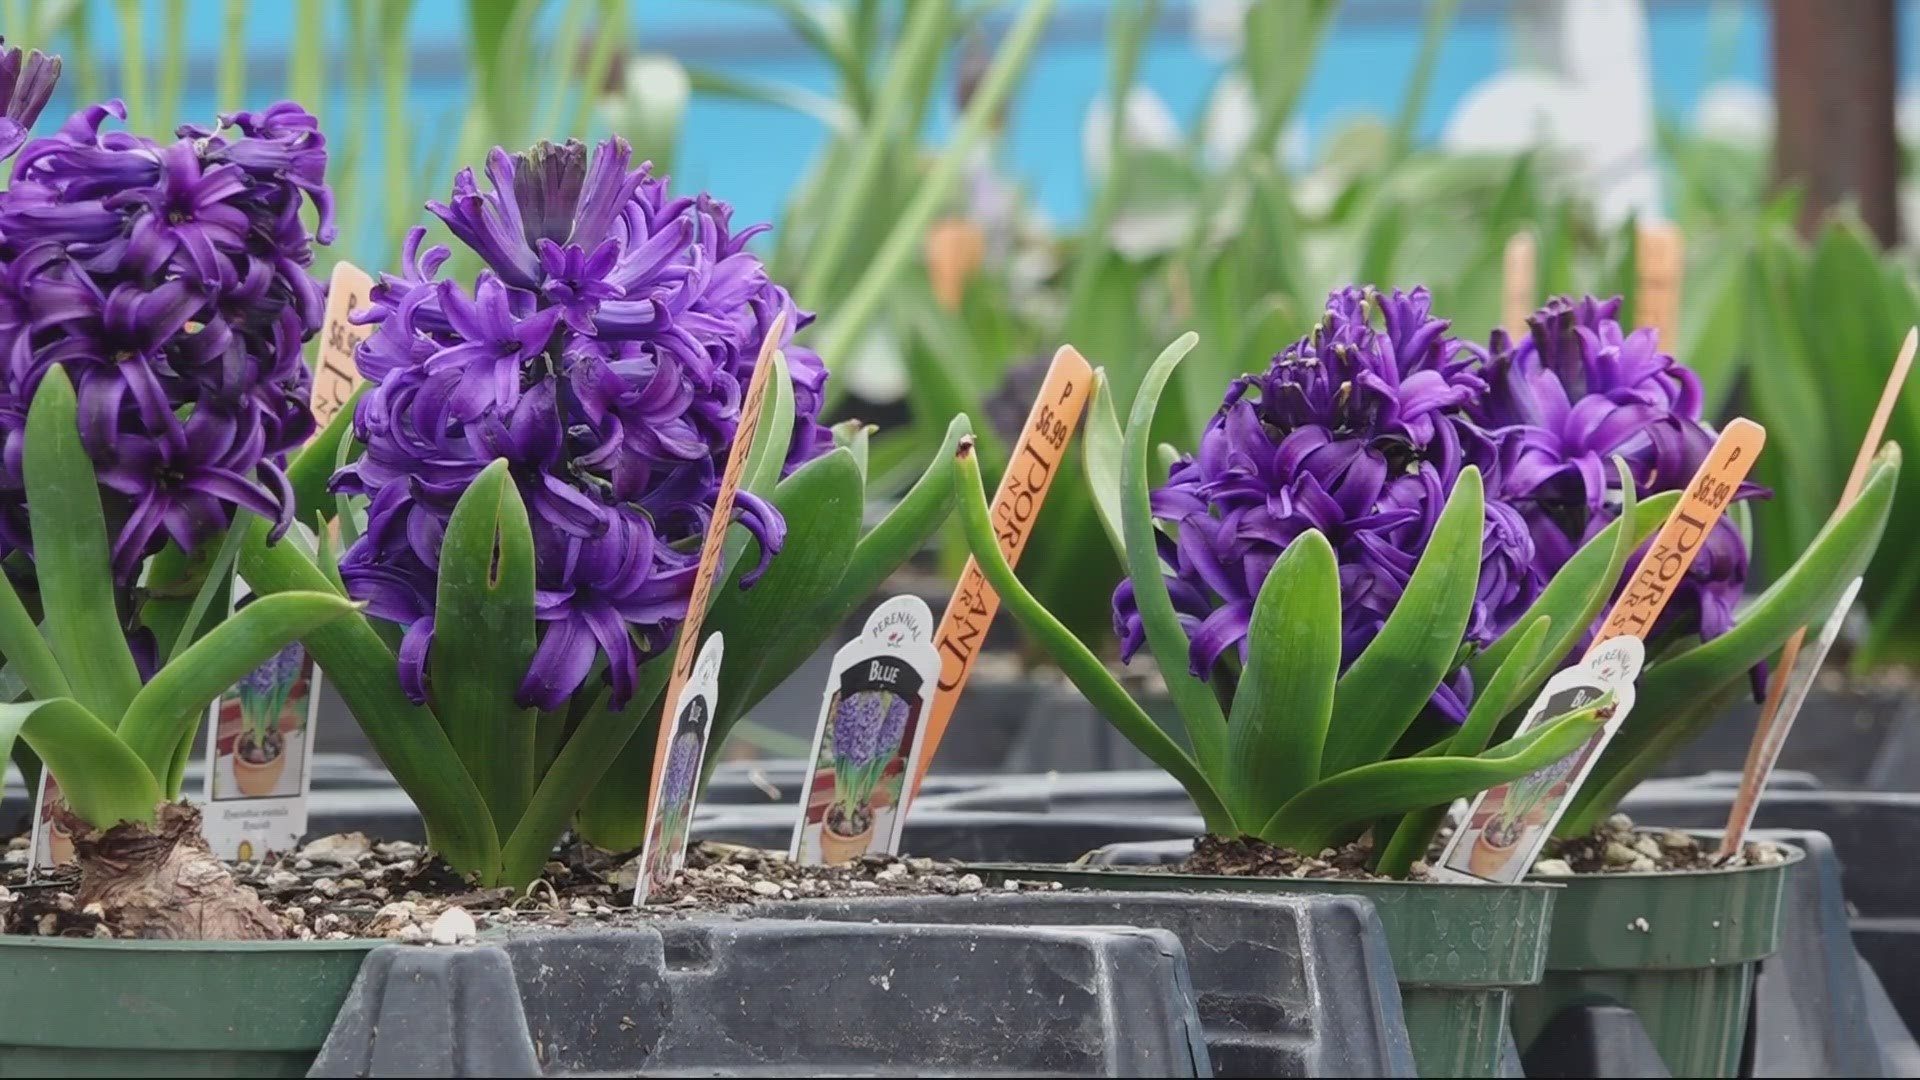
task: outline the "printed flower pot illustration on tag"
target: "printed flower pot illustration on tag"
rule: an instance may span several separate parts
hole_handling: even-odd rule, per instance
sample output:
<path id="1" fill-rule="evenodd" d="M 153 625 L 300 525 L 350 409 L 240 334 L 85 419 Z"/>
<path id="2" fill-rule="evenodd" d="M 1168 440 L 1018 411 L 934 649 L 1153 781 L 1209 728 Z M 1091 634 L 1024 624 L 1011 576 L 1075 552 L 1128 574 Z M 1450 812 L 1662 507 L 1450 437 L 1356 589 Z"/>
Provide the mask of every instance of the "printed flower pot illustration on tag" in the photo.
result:
<path id="1" fill-rule="evenodd" d="M 931 640 L 932 616 L 923 599 L 904 595 L 888 601 L 873 612 L 860 637 L 837 652 L 814 743 L 813 766 L 802 797 L 802 811 L 791 848 L 794 857 L 806 862 L 840 863 L 871 853 L 895 853 L 923 734 L 926 711 L 940 668 Z"/>
<path id="2" fill-rule="evenodd" d="M 242 727 L 234 740 L 231 760 L 236 786 L 247 797 L 264 797 L 278 794 L 278 786 L 286 770 L 290 739 L 282 724 L 283 713 L 300 678 L 305 652 L 296 642 L 256 669 L 235 687 Z M 296 701 L 296 726 L 301 712 Z"/>

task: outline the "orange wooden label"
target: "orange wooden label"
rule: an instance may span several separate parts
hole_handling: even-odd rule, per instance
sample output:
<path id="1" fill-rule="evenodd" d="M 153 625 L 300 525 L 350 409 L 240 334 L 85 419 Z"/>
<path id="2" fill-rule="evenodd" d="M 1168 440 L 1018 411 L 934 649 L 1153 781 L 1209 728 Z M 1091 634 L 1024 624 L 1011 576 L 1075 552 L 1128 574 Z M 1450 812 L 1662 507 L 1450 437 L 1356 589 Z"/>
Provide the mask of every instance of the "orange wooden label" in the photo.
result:
<path id="1" fill-rule="evenodd" d="M 351 313 L 367 306 L 374 281 L 367 273 L 343 260 L 332 271 L 317 359 L 314 367 L 311 410 L 318 428 L 323 430 L 346 405 L 363 380 L 355 362 L 356 348 L 371 335 L 376 327 L 355 325 L 348 320 Z"/>
<path id="2" fill-rule="evenodd" d="M 1660 348 L 1671 355 L 1679 350 L 1680 291 L 1684 273 L 1684 244 L 1679 227 L 1669 223 L 1641 224 L 1637 229 L 1634 320 L 1637 325 L 1656 329 Z"/>
<path id="3" fill-rule="evenodd" d="M 1690 482 L 1680 502 L 1664 522 L 1646 556 L 1640 561 L 1627 587 L 1607 615 L 1588 652 L 1612 638 L 1629 634 L 1643 639 L 1672 596 L 1765 445 L 1765 429 L 1752 421 L 1739 417 L 1726 426 Z"/>
<path id="4" fill-rule="evenodd" d="M 1536 271 L 1536 248 L 1533 236 L 1527 233 L 1518 233 L 1510 237 L 1505 248 L 1503 262 L 1502 324 L 1517 341 L 1528 334 L 1527 319 L 1535 309 Z"/>
<path id="5" fill-rule="evenodd" d="M 989 508 L 999 547 L 1010 565 L 1017 565 L 1091 393 L 1093 373 L 1089 363 L 1070 345 L 1057 351 Z M 942 664 L 931 706 L 913 789 L 917 794 L 1001 602 L 995 590 L 988 584 L 974 559 L 969 557 L 933 639 Z"/>
<path id="6" fill-rule="evenodd" d="M 784 333 L 786 316 L 777 315 L 763 342 L 742 403 L 738 428 L 725 466 L 691 590 L 687 614 L 681 628 L 665 698 L 665 712 L 659 724 L 650 787 L 646 836 L 652 834 L 652 817 L 665 764 L 675 730 L 673 710 L 689 678 L 699 651 L 699 638 L 710 595 L 720 564 L 737 491 L 759 424 L 773 356 Z"/>
<path id="7" fill-rule="evenodd" d="M 967 283 L 980 266 L 985 254 L 985 236 L 977 225 L 964 219 L 954 218 L 935 224 L 926 237 L 926 259 L 931 288 L 938 302 L 949 311 L 957 311 L 961 307 Z"/>

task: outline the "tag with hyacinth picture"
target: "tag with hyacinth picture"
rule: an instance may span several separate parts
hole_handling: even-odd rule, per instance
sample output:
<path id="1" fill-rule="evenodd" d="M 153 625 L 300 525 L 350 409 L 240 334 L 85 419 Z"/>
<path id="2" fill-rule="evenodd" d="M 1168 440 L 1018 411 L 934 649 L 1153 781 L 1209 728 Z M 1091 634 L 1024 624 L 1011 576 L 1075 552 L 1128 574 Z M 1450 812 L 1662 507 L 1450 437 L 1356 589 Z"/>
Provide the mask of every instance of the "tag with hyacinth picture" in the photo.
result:
<path id="1" fill-rule="evenodd" d="M 940 658 L 932 644 L 933 615 L 923 599 L 908 595 L 886 600 L 868 619 L 860 635 L 834 655 L 809 759 L 813 763 L 803 789 L 789 855 L 799 861 L 814 864 L 847 862 L 869 853 L 897 854 L 905 818 L 906 785 L 916 773 L 926 734 L 925 721 L 941 671 Z"/>
<path id="2" fill-rule="evenodd" d="M 697 783 L 719 697 L 719 676 L 724 653 L 723 635 L 717 631 L 703 641 L 690 676 L 674 704 L 672 726 L 666 758 L 649 818 L 651 824 L 642 853 L 633 904 L 646 904 L 649 895 L 669 885 L 683 863 L 698 792 Z"/>

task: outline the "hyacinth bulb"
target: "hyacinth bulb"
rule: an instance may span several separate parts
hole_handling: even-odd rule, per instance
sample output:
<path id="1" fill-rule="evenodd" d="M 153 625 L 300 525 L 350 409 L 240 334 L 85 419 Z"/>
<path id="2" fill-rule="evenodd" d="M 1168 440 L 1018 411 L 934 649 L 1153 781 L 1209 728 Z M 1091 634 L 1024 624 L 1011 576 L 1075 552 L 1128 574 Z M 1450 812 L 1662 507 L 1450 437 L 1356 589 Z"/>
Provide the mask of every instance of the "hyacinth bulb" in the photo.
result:
<path id="1" fill-rule="evenodd" d="M 81 442 L 96 468 L 112 538 L 111 563 L 118 585 L 132 587 L 146 559 L 170 541 L 189 553 L 223 530 L 240 507 L 273 521 L 275 539 L 291 525 L 295 501 L 282 469 L 286 455 L 311 435 L 310 376 L 301 348 L 321 324 L 325 287 L 309 273 L 315 243 L 333 235 L 332 196 L 325 182 L 326 144 L 315 119 L 296 103 L 222 116 L 213 126 L 184 128 L 168 143 L 105 128 L 108 120 L 127 118 L 120 101 L 81 109 L 54 134 L 19 145 L 10 184 L 0 198 L 0 381 L 0 551 L 31 551 L 22 470 L 26 413 L 43 377 L 59 364 L 76 386 Z M 0 50 L 0 144 L 37 111 L 59 66 L 33 54 L 17 84 L 18 50 Z M 310 204 L 317 213 L 318 231 L 309 234 L 301 214 Z"/>
<path id="2" fill-rule="evenodd" d="M 335 477 L 334 489 L 370 499 L 367 531 L 342 559 L 342 578 L 373 615 L 404 627 L 399 674 L 409 696 L 425 701 L 442 537 L 458 498 L 489 463 L 504 457 L 529 513 L 536 553 L 538 648 L 517 692 L 520 704 L 558 709 L 603 662 L 614 708 L 625 707 L 634 693 L 638 664 L 664 650 L 686 613 L 699 552 L 760 348 L 778 317 L 785 316 L 783 347 L 794 386 L 795 418 L 786 467 L 794 468 L 831 447 L 831 433 L 817 423 L 827 373 L 819 357 L 790 338 L 809 321 L 745 244 L 762 229 L 732 230 L 728 206 L 707 196 L 673 196 L 647 165 L 634 166 L 626 142 L 613 138 L 590 152 L 578 142 L 489 154 L 483 191 L 470 168 L 457 175 L 449 201 L 428 208 L 486 264 L 471 287 L 437 277 L 451 250 L 423 247 L 424 229 L 409 233 L 400 273 L 382 275 L 360 320 L 376 327 L 355 358 L 371 387 L 355 410 L 354 429 L 367 452 Z M 781 547 L 785 524 L 770 503 L 741 490 L 739 518 L 758 541 L 762 561 L 745 576 L 749 585 Z"/>

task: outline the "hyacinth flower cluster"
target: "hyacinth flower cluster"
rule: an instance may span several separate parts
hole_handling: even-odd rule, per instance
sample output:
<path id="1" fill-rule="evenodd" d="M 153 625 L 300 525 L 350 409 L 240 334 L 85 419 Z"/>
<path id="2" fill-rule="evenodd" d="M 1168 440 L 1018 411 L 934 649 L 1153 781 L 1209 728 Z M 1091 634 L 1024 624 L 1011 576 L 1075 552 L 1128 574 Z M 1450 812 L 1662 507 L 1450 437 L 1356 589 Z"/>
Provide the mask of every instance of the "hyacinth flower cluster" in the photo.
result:
<path id="1" fill-rule="evenodd" d="M 333 239 L 332 200 L 325 182 L 326 144 L 313 116 L 292 102 L 224 116 L 211 126 L 184 126 L 170 143 L 105 128 L 126 113 L 118 101 L 83 108 L 53 134 L 20 147 L 0 211 L 0 348 L 8 359 L 0 374 L 0 549 L 32 553 L 20 460 L 28 404 L 51 369 L 62 365 L 79 393 L 81 439 L 98 473 L 113 540 L 112 563 L 118 587 L 131 589 L 145 562 L 169 543 L 189 554 L 222 533 L 238 508 L 268 518 L 282 534 L 293 520 L 294 500 L 282 463 L 312 432 L 309 372 L 301 348 L 320 326 L 325 288 L 309 273 L 314 243 Z M 301 215 L 310 205 L 318 215 L 318 232 L 310 234 Z"/>
<path id="2" fill-rule="evenodd" d="M 483 266 L 470 286 L 440 276 L 451 252 L 411 232 L 400 269 L 382 274 L 357 320 L 373 328 L 355 358 L 368 385 L 290 468 L 301 478 L 343 461 L 318 509 L 335 513 L 350 541 L 340 557 L 325 545 L 314 558 L 253 528 L 238 558 L 250 586 L 261 593 L 329 587 L 366 604 L 365 612 L 306 639 L 318 666 L 356 674 L 334 681 L 383 760 L 423 813 L 431 843 L 452 866 L 484 883 L 525 885 L 538 875 L 564 832 L 617 851 L 643 843 L 662 699 L 725 465 L 741 432 L 742 400 L 760 364 L 772 365 L 704 627 L 725 634 L 727 657 L 707 746 L 716 751 L 741 715 L 797 667 L 933 531 L 951 508 L 951 449 L 969 428 L 957 417 L 933 466 L 880 524 L 863 527 L 868 427 L 819 425 L 826 367 L 794 334 L 810 322 L 747 245 L 760 228 L 733 230 L 727 205 L 707 195 L 680 196 L 616 138 L 591 149 L 577 142 L 488 155 L 484 181 L 463 169 L 448 200 L 428 208 Z"/>
<path id="3" fill-rule="evenodd" d="M 835 802 L 839 824 L 851 827 L 862 810 L 870 810 L 872 797 L 888 765 L 898 753 L 910 711 L 907 700 L 887 691 L 868 690 L 852 692 L 838 702 L 832 716 L 832 748 L 835 771 Z"/>
<path id="4" fill-rule="evenodd" d="M 295 641 L 244 677 L 236 686 L 246 730 L 254 745 L 264 747 L 267 736 L 276 729 L 283 709 L 301 672 L 305 658 L 304 649 Z"/>
<path id="5" fill-rule="evenodd" d="M 302 344 L 317 329 L 323 290 L 305 271 L 313 252 L 301 210 L 312 204 L 323 241 L 331 234 L 325 143 L 312 116 L 293 103 L 230 116 L 164 143 L 102 128 L 125 111 L 116 101 L 84 108 L 50 137 L 26 138 L 58 75 L 58 61 L 0 46 L 0 148 L 13 156 L 9 185 L 0 194 L 0 557 L 0 654 L 26 687 L 28 700 L 0 705 L 0 762 L 23 742 L 59 783 L 82 872 L 79 894 L 132 932 L 162 937 L 279 937 L 285 930 L 206 850 L 194 811 L 176 804 L 198 725 L 213 700 L 314 628 L 352 613 L 352 604 L 328 589 L 284 591 L 218 620 L 231 584 L 230 564 L 206 556 L 243 508 L 266 539 L 290 524 L 293 504 L 279 461 L 311 432 Z M 176 894 L 181 880 L 196 882 L 191 904 Z"/>
<path id="6" fill-rule="evenodd" d="M 1506 436 L 1506 459 L 1497 481 L 1501 496 L 1521 512 L 1533 541 L 1535 577 L 1544 579 L 1561 568 L 1576 549 L 1617 516 L 1619 478 L 1606 467 L 1608 457 L 1620 456 L 1641 493 L 1680 490 L 1705 458 L 1715 436 L 1702 419 L 1702 389 L 1696 374 L 1661 350 L 1654 329 L 1625 329 L 1617 322 L 1621 301 L 1555 298 L 1528 319 L 1529 335 L 1514 343 L 1502 329 L 1494 331 L 1482 368 L 1488 389 L 1469 409 L 1476 423 Z M 1750 567 L 1746 541 L 1731 519 L 1721 518 L 1654 632 L 1657 638 L 1679 629 L 1711 641 L 1731 628 Z M 1764 696 L 1765 667 L 1754 668 L 1755 699 Z M 1735 496 L 1744 500 L 1764 493 L 1749 482 Z"/>
<path id="7" fill-rule="evenodd" d="M 354 433 L 367 452 L 335 478 L 335 490 L 370 499 L 367 530 L 340 562 L 349 594 L 368 601 L 374 614 L 405 628 L 400 654 L 403 683 L 416 702 L 426 700 L 441 541 L 458 498 L 491 461 L 505 459 L 531 518 L 536 549 L 540 644 L 518 692 L 521 705 L 559 709 L 603 663 L 616 709 L 633 699 L 639 664 L 664 649 L 685 611 L 699 552 L 687 547 L 705 532 L 755 359 L 777 319 L 785 315 L 782 341 L 795 399 L 786 465 L 797 468 L 832 444 L 817 419 L 826 372 L 818 357 L 789 341 L 808 321 L 745 245 L 758 230 L 731 231 L 728 207 L 707 197 L 677 198 L 616 138 L 590 152 L 578 141 L 488 156 L 486 192 L 468 169 L 457 176 L 450 202 L 429 204 L 433 213 L 486 263 L 471 289 L 436 276 L 450 249 L 421 250 L 424 229 L 409 234 L 404 273 L 382 276 L 364 318 L 378 327 L 356 358 L 372 388 L 356 407 Z M 785 523 L 765 500 L 747 491 L 738 504 L 766 563 L 779 549 Z"/>
<path id="8" fill-rule="evenodd" d="M 970 444 L 956 458 L 959 507 L 970 549 L 1006 605 L 1110 723 L 1186 788 L 1212 834 L 1251 837 L 1309 853 L 1367 838 L 1375 870 L 1401 877 L 1423 858 L 1452 800 L 1553 769 L 1601 728 L 1606 699 L 1514 733 L 1540 686 L 1577 654 L 1639 549 L 1678 503 L 1678 491 L 1639 492 L 1675 481 L 1648 473 L 1666 437 L 1588 439 L 1607 473 L 1604 521 L 1574 523 L 1568 548 L 1543 569 L 1539 517 L 1559 510 L 1511 475 L 1543 440 L 1538 430 L 1476 416 L 1504 372 L 1480 349 L 1450 341 L 1423 293 L 1336 292 L 1321 323 L 1260 374 L 1234 381 L 1195 453 L 1176 462 L 1162 487 L 1150 475 L 1151 437 L 1161 392 L 1198 339 L 1190 333 L 1167 348 L 1145 375 L 1123 428 L 1100 374 L 1084 431 L 1083 461 L 1098 513 L 1128 573 L 1116 594 L 1116 630 L 1127 653 L 1150 652 L 1180 717 L 1183 742 L 1164 731 L 1103 664 L 1024 588 L 1000 555 Z M 1631 786 L 1747 689 L 1742 674 L 1776 650 L 1795 628 L 1822 617 L 1875 551 L 1898 477 L 1898 448 L 1885 448 L 1857 502 L 1827 527 L 1793 566 L 1708 642 L 1681 626 L 1642 674 L 1635 704 L 1559 826 L 1567 834 L 1591 829 Z"/>

